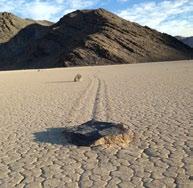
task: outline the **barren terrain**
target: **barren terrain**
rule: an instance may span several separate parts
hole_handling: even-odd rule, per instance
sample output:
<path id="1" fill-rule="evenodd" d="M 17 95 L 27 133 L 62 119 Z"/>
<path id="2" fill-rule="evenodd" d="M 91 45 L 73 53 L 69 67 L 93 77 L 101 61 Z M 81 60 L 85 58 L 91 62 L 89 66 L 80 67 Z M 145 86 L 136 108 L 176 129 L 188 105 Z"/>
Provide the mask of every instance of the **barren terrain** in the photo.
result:
<path id="1" fill-rule="evenodd" d="M 125 188 L 141 187 L 156 188 L 189 188 L 193 187 L 193 60 L 180 62 L 151 63 L 141 64 L 87 67 L 35 70 L 0 72 L 0 188 L 21 187 L 37 188 L 41 187 L 56 188 L 67 187 L 71 188 L 80 187 L 111 188 L 118 187 Z M 122 122 L 135 132 L 135 139 L 127 148 L 113 147 L 80 147 L 68 144 L 62 132 L 64 127 L 79 125 L 92 119 L 109 122 Z M 78 72 L 84 77 L 82 82 L 73 82 L 74 77 Z"/>

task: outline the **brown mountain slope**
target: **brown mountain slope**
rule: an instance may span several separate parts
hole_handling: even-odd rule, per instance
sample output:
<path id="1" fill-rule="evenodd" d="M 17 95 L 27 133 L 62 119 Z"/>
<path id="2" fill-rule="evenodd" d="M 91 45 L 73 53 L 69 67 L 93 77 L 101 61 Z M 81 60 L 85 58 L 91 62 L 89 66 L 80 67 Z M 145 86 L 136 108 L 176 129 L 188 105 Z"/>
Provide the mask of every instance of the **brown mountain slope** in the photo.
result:
<path id="1" fill-rule="evenodd" d="M 22 19 L 10 13 L 6 12 L 2 12 L 1 14 L 0 12 L 0 43 L 8 42 L 11 38 L 15 36 L 20 30 L 31 24 L 37 23 L 41 25 L 52 25 L 53 23 L 46 21 L 36 21 L 29 19 Z"/>
<path id="2" fill-rule="evenodd" d="M 95 10 L 86 10 L 73 12 L 61 18 L 59 22 L 51 26 L 42 26 L 38 24 L 32 24 L 23 29 L 12 39 L 8 42 L 0 45 L 0 67 L 3 69 L 30 68 L 35 68 L 60 67 L 65 66 L 90 65 L 124 63 L 133 63 L 155 61 L 176 60 L 189 59 L 193 58 L 193 50 L 175 38 L 168 35 L 160 33 L 147 27 L 143 27 L 135 23 L 129 22 L 103 9 L 97 9 Z"/>
<path id="3" fill-rule="evenodd" d="M 32 21 L 28 21 L 20 18 L 10 13 L 4 12 L 2 13 L 0 13 L 0 43 L 6 42 L 15 35 L 23 28 L 32 23 Z"/>

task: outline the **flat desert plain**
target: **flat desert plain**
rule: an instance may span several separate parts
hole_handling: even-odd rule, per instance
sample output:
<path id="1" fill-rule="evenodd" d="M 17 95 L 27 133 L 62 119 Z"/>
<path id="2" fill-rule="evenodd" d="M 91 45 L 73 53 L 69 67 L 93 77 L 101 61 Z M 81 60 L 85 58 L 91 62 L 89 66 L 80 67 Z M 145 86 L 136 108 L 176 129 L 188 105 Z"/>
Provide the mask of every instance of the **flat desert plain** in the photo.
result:
<path id="1" fill-rule="evenodd" d="M 14 71 L 0 72 L 0 188 L 24 187 L 35 188 L 43 187 L 58 188 L 92 187 L 99 188 L 105 187 L 110 188 L 118 187 L 125 188 L 141 187 L 156 188 L 193 188 L 193 61 L 181 61 L 177 62 L 151 63 L 141 64 L 85 67 L 37 70 Z M 79 125 L 92 119 L 108 122 L 124 122 L 135 134 L 135 140 L 124 148 L 116 146 L 84 147 L 73 145 L 68 143 L 63 133 L 63 128 Z M 82 82 L 73 82 L 74 76 L 78 73 L 84 77 Z"/>

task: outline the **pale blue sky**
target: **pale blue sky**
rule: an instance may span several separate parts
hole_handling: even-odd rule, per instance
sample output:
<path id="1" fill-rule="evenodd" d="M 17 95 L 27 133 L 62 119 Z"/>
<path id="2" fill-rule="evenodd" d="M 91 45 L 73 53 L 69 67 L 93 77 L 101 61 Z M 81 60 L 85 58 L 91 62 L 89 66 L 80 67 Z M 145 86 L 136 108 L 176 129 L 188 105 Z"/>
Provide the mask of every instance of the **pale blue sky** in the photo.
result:
<path id="1" fill-rule="evenodd" d="M 59 18 L 68 13 L 77 9 L 92 9 L 101 7 L 113 12 L 126 19 L 132 21 L 136 22 L 142 25 L 146 25 L 150 27 L 158 30 L 162 32 L 168 33 L 172 35 L 193 36 L 193 0 L 133 0 L 0 0 L 0 12 L 6 11 L 11 12 L 15 14 L 24 18 L 41 19 L 49 20 L 56 22 Z"/>

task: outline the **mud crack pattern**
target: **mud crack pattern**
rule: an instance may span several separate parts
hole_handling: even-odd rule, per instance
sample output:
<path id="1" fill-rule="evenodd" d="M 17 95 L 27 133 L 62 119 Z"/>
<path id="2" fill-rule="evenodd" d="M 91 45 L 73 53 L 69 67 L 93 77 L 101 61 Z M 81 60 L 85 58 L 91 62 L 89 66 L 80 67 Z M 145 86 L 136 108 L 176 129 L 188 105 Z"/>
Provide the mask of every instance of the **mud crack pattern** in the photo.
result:
<path id="1" fill-rule="evenodd" d="M 15 187 L 19 188 L 26 187 L 33 188 L 44 187 L 49 188 L 100 187 L 111 188 L 115 187 L 160 188 L 170 188 L 175 187 L 184 188 L 193 187 L 193 62 L 173 62 L 149 64 L 125 65 L 45 70 L 38 72 L 34 70 L 24 71 L 0 72 L 0 188 Z M 94 148 L 73 146 L 67 143 L 62 133 L 63 128 L 81 124 L 93 118 L 100 121 L 114 121 L 126 123 L 136 134 L 136 140 L 126 148 L 108 148 L 102 147 Z M 73 78 L 78 72 L 84 77 L 82 82 L 74 83 Z"/>

